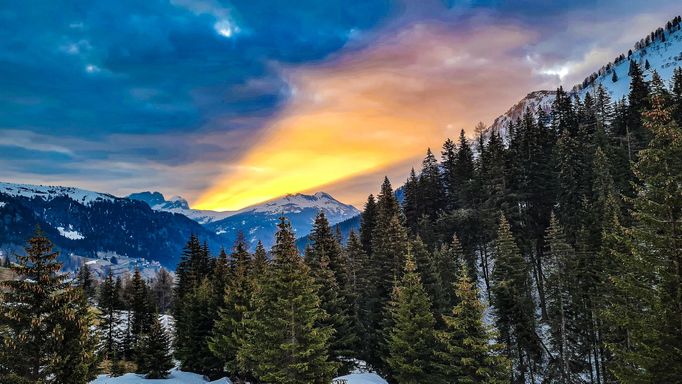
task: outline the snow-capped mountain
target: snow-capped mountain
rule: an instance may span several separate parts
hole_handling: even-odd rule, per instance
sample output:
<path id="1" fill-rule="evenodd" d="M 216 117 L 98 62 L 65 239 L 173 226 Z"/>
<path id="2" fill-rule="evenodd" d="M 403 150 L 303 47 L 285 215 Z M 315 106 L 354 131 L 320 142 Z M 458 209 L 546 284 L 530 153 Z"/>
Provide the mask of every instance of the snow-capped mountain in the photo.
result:
<path id="1" fill-rule="evenodd" d="M 340 202 L 325 192 L 319 192 L 312 195 L 300 194 L 291 194 L 260 204 L 248 207 L 235 212 L 231 216 L 208 224 L 205 226 L 229 241 L 234 241 L 238 233 L 242 232 L 253 246 L 260 239 L 264 244 L 267 248 L 272 245 L 279 217 L 283 215 L 289 219 L 296 234 L 300 237 L 306 236 L 311 229 L 315 218 L 320 211 L 324 212 L 327 218 L 332 225 L 336 224 L 358 215 L 359 211 L 355 207 Z"/>
<path id="2" fill-rule="evenodd" d="M 146 203 L 125 198 L 119 198 L 112 195 L 68 187 L 0 183 L 0 249 L 11 251 L 20 250 L 38 225 L 49 239 L 61 250 L 61 260 L 68 269 L 76 269 L 84 259 L 105 261 L 113 265 L 125 264 L 132 268 L 136 265 L 162 265 L 170 269 L 175 268 L 182 249 L 190 234 L 194 233 L 207 242 L 210 248 L 216 251 L 224 244 L 221 238 L 194 221 L 182 215 L 152 210 Z"/>
<path id="3" fill-rule="evenodd" d="M 0 182 L 0 194 L 4 194 L 17 197 L 34 198 L 40 198 L 46 201 L 49 201 L 57 197 L 66 196 L 79 203 L 86 205 L 91 205 L 96 202 L 108 201 L 111 202 L 118 198 L 109 194 L 90 191 L 71 187 L 18 184 Z"/>
<path id="4" fill-rule="evenodd" d="M 637 62 L 642 70 L 646 78 L 649 79 L 654 70 L 665 80 L 670 80 L 676 67 L 682 66 L 682 31 L 678 25 L 669 30 L 661 29 L 637 43 L 631 51 L 618 57 L 612 62 L 605 65 L 596 72 L 587 77 L 582 83 L 573 87 L 570 92 L 582 98 L 588 93 L 594 93 L 601 84 L 609 94 L 613 102 L 628 97 L 630 81 L 629 69 L 631 61 Z M 497 131 L 505 138 L 506 130 L 510 122 L 515 121 L 529 108 L 534 114 L 539 107 L 548 112 L 556 96 L 556 91 L 543 90 L 530 93 L 506 112 L 494 120 L 488 131 Z"/>
<path id="5" fill-rule="evenodd" d="M 540 90 L 542 91 L 534 91 L 530 93 L 513 106 L 506 112 L 502 115 L 496 118 L 489 129 L 499 133 L 504 137 L 506 137 L 509 124 L 516 121 L 521 118 L 523 114 L 526 110 L 530 110 L 536 113 L 540 107 L 544 112 L 549 113 L 556 96 L 556 91 Z"/>
<path id="6" fill-rule="evenodd" d="M 203 225 L 222 219 L 235 214 L 235 212 L 229 211 L 225 211 L 199 210 L 190 208 L 188 201 L 179 196 L 172 197 L 168 200 L 165 199 L 164 195 L 159 192 L 148 192 L 134 193 L 128 196 L 129 199 L 142 201 L 148 204 L 153 210 L 181 214 Z"/>

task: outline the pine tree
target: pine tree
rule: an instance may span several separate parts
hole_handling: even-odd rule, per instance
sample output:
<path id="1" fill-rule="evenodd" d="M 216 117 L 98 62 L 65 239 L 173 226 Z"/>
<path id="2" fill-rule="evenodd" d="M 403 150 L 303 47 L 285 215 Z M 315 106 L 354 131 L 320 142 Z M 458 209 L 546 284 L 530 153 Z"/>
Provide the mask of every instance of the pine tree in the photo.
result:
<path id="1" fill-rule="evenodd" d="M 536 363 L 540 361 L 541 354 L 535 330 L 536 326 L 534 316 L 535 307 L 531 295 L 531 283 L 527 263 L 521 255 L 511 232 L 510 226 L 505 217 L 501 216 L 495 248 L 495 263 L 493 273 L 493 303 L 495 307 L 497 317 L 496 322 L 501 334 L 501 339 L 507 347 L 506 355 L 515 363 L 517 375 L 514 380 L 524 381 L 528 378 L 527 374 L 534 375 Z M 516 346 L 516 351 L 511 349 Z"/>
<path id="2" fill-rule="evenodd" d="M 491 342 L 493 335 L 483 322 L 484 307 L 479 298 L 479 293 L 474 283 L 471 279 L 465 265 L 461 265 L 457 274 L 457 283 L 452 287 L 453 295 L 457 300 L 458 304 L 451 309 L 451 316 L 444 316 L 445 329 L 436 332 L 437 346 L 435 350 L 435 361 L 434 365 L 437 382 L 448 383 L 509 383 L 510 364 L 507 359 L 499 354 L 502 346 Z"/>
<path id="3" fill-rule="evenodd" d="M 443 296 L 443 305 L 439 309 L 441 314 L 447 314 L 458 303 L 457 299 L 454 295 L 454 289 L 459 271 L 459 266 L 464 260 L 462 249 L 456 234 L 450 244 L 443 244 L 434 254 L 436 269 L 439 273 L 439 277 Z"/>
<path id="4" fill-rule="evenodd" d="M 613 72 L 612 77 L 611 79 L 613 83 L 616 83 L 618 80 L 618 76 L 614 68 Z"/>
<path id="5" fill-rule="evenodd" d="M 115 289 L 115 285 L 112 272 L 110 270 L 107 277 L 101 285 L 100 290 L 98 304 L 101 313 L 99 317 L 99 327 L 100 339 L 102 342 L 102 352 L 105 358 L 109 359 L 116 354 L 117 346 L 117 341 L 119 337 L 119 328 L 121 321 L 118 310 L 120 305 L 118 294 Z"/>
<path id="6" fill-rule="evenodd" d="M 418 221 L 423 210 L 423 209 L 420 205 L 422 199 L 420 195 L 420 187 L 419 182 L 413 167 L 403 188 L 404 192 L 404 198 L 402 203 L 402 207 L 408 229 L 410 229 L 411 233 L 417 233 L 418 229 Z"/>
<path id="7" fill-rule="evenodd" d="M 411 243 L 412 253 L 414 257 L 416 265 L 416 270 L 433 306 L 434 315 L 438 313 L 446 305 L 443 298 L 443 292 L 446 288 L 442 284 L 434 257 L 418 235 Z"/>
<path id="8" fill-rule="evenodd" d="M 151 324 L 150 304 L 148 300 L 148 288 L 146 283 L 142 278 L 139 268 L 136 267 L 134 271 L 132 282 L 131 281 L 133 294 L 131 305 L 132 316 L 131 325 L 131 332 L 135 340 L 139 339 L 142 335 L 148 331 Z"/>
<path id="9" fill-rule="evenodd" d="M 151 291 L 153 294 L 159 313 L 165 313 L 170 309 L 172 305 L 173 277 L 169 271 L 162 267 L 157 273 L 151 285 Z"/>
<path id="10" fill-rule="evenodd" d="M 434 332 L 435 320 L 431 310 L 431 303 L 418 275 L 414 258 L 408 253 L 405 264 L 405 271 L 399 283 L 394 289 L 388 308 L 391 326 L 387 331 L 387 343 L 388 355 L 384 358 L 392 376 L 397 384 L 416 384 L 430 382 L 432 376 L 433 350 L 435 343 Z"/>
<path id="11" fill-rule="evenodd" d="M 344 291 L 340 288 L 338 283 L 330 266 L 329 259 L 326 254 L 321 258 L 319 267 L 312 273 L 318 286 L 318 293 L 321 303 L 321 307 L 327 315 L 320 323 L 321 327 L 335 330 L 329 341 L 329 348 L 330 360 L 340 363 L 341 368 L 340 373 L 345 374 L 349 372 L 352 367 L 352 359 L 356 342 L 358 341 L 351 313 L 349 304 L 344 296 Z"/>
<path id="12" fill-rule="evenodd" d="M 622 273 L 611 277 L 616 294 L 613 305 L 609 310 L 609 318 L 614 326 L 627 330 L 625 343 L 612 343 L 615 360 L 612 369 L 618 379 L 625 383 L 656 382 L 678 382 L 682 374 L 680 362 L 682 357 L 682 276 L 680 264 L 682 259 L 682 171 L 682 130 L 673 119 L 669 102 L 669 96 L 659 77 L 655 75 L 652 81 L 651 109 L 643 113 L 645 126 L 652 138 L 647 148 L 640 152 L 634 169 L 639 182 L 632 212 L 635 223 L 633 227 L 626 229 L 623 237 L 626 249 L 613 249 L 623 269 Z"/>
<path id="13" fill-rule="evenodd" d="M 673 84 L 671 92 L 672 98 L 672 117 L 676 122 L 678 126 L 682 126 L 682 67 L 677 66 L 674 71 L 672 82 Z"/>
<path id="14" fill-rule="evenodd" d="M 251 271 L 252 276 L 255 281 L 263 277 L 265 274 L 269 263 L 265 249 L 261 241 L 258 241 L 254 254 Z"/>
<path id="15" fill-rule="evenodd" d="M 576 272 L 576 257 L 574 249 L 567 243 L 563 231 L 557 219 L 552 215 L 549 227 L 547 231 L 548 249 L 546 270 L 547 278 L 547 290 L 548 322 L 551 328 L 551 337 L 557 353 L 556 363 L 560 382 L 565 383 L 572 382 L 577 379 L 572 377 L 572 361 L 576 346 L 576 322 L 574 317 L 577 310 L 573 290 L 577 289 Z"/>
<path id="16" fill-rule="evenodd" d="M 98 370 L 99 360 L 97 350 L 99 340 L 93 326 L 95 322 L 95 316 L 90 307 L 87 299 L 82 289 L 78 288 L 76 297 L 70 304 L 72 314 L 68 314 L 60 332 L 63 336 L 63 341 L 54 355 L 52 376 L 59 384 L 82 384 L 94 379 Z"/>
<path id="17" fill-rule="evenodd" d="M 457 151 L 456 144 L 449 137 L 444 143 L 442 148 L 441 155 L 442 181 L 444 188 L 446 200 L 445 205 L 445 209 L 449 211 L 456 209 L 458 200 L 458 191 L 459 187 L 456 180 L 456 163 L 457 159 L 456 157 Z"/>
<path id="18" fill-rule="evenodd" d="M 83 291 L 87 298 L 94 298 L 96 291 L 96 282 L 92 275 L 92 273 L 88 264 L 84 263 L 80 268 L 76 276 L 77 284 Z"/>
<path id="19" fill-rule="evenodd" d="M 422 167 L 419 177 L 418 190 L 421 197 L 421 204 L 422 208 L 419 213 L 419 216 L 426 215 L 430 220 L 434 220 L 437 216 L 439 212 L 445 208 L 445 203 L 444 199 L 445 191 L 442 181 L 439 164 L 430 149 L 428 149 L 425 159 L 423 160 Z"/>
<path id="20" fill-rule="evenodd" d="M 372 255 L 372 238 L 377 220 L 377 205 L 374 196 L 370 194 L 361 215 L 360 239 L 364 250 L 367 255 Z"/>
<path id="21" fill-rule="evenodd" d="M 223 362 L 225 371 L 232 376 L 244 377 L 245 372 L 240 371 L 237 361 L 237 353 L 244 342 L 245 332 L 243 319 L 246 313 L 250 310 L 251 296 L 254 287 L 251 272 L 251 258 L 247 251 L 245 242 L 243 238 L 238 238 L 232 254 L 233 266 L 233 271 L 230 275 L 226 285 L 219 292 L 223 294 L 222 304 L 219 308 L 219 316 L 215 323 L 213 330 L 213 336 L 208 339 L 208 347 L 218 359 Z"/>
<path id="22" fill-rule="evenodd" d="M 181 369 L 203 374 L 216 379 L 222 375 L 225 361 L 215 356 L 209 348 L 209 341 L 213 334 L 214 326 L 218 313 L 215 303 L 216 292 L 213 291 L 213 286 L 209 278 L 204 278 L 201 283 L 185 295 L 184 302 L 181 308 L 181 314 L 183 321 L 179 324 L 176 320 L 175 357 L 180 363 Z"/>
<path id="23" fill-rule="evenodd" d="M 472 185 L 475 170 L 473 152 L 463 130 L 460 131 L 458 148 L 453 177 L 458 188 L 457 201 L 458 201 L 457 206 L 462 208 L 469 207 L 472 200 Z"/>
<path id="24" fill-rule="evenodd" d="M 361 357 L 367 353 L 364 341 L 369 336 L 369 314 L 374 305 L 372 301 L 374 296 L 374 288 L 372 284 L 373 278 L 371 274 L 372 270 L 370 267 L 369 260 L 363 249 L 360 239 L 353 230 L 351 231 L 347 242 L 345 251 L 348 256 L 352 267 L 350 276 L 354 302 L 351 305 L 351 309 L 350 313 L 355 328 L 354 332 L 357 336 L 356 352 L 356 356 Z"/>
<path id="25" fill-rule="evenodd" d="M 336 363 L 330 362 L 328 351 L 330 338 L 334 330 L 319 325 L 327 316 L 320 307 L 320 300 L 317 294 L 317 287 L 296 247 L 294 235 L 288 222 L 282 217 L 278 226 L 275 245 L 272 250 L 273 260 L 265 277 L 254 293 L 253 309 L 245 316 L 246 339 L 237 356 L 243 369 L 251 370 L 254 377 L 261 381 L 285 384 L 306 383 L 328 383 L 338 367 Z"/>
<path id="26" fill-rule="evenodd" d="M 368 350 L 367 361 L 378 369 L 383 363 L 381 351 L 384 345 L 381 329 L 385 327 L 385 307 L 390 297 L 393 287 L 393 282 L 398 281 L 401 275 L 408 244 L 407 232 L 401 223 L 398 205 L 389 182 L 385 179 L 377 205 L 378 209 L 377 221 L 372 238 L 372 246 L 373 252 L 370 256 L 370 265 L 373 270 L 371 274 L 373 279 L 372 283 L 374 296 L 371 300 L 372 307 L 369 311 L 368 316 L 369 329 L 371 333 L 366 341 Z"/>
<path id="27" fill-rule="evenodd" d="M 629 106 L 628 104 L 627 134 L 626 138 L 629 158 L 631 160 L 635 160 L 635 154 L 646 146 L 649 140 L 649 136 L 642 123 L 642 113 L 649 105 L 649 87 L 644 78 L 640 68 L 636 62 L 631 61 L 631 76 L 630 91 L 628 97 Z"/>
<path id="28" fill-rule="evenodd" d="M 158 315 L 155 314 L 148 333 L 143 339 L 143 349 L 145 365 L 141 371 L 146 374 L 144 378 L 151 379 L 163 379 L 168 376 L 170 369 L 174 367 L 170 351 L 170 341 L 166 332 L 163 328 L 159 319 Z"/>
<path id="29" fill-rule="evenodd" d="M 10 267 L 18 279 L 0 282 L 0 377 L 0 381 L 35 383 L 62 382 L 67 383 L 84 383 L 95 374 L 95 346 L 90 333 L 92 318 L 88 314 L 88 307 L 81 290 L 68 283 L 69 276 L 60 273 L 61 264 L 57 262 L 58 253 L 52 250 L 53 245 L 38 228 L 25 249 L 25 255 L 17 257 L 17 263 Z M 67 368 L 67 364 L 71 364 L 71 373 Z"/>

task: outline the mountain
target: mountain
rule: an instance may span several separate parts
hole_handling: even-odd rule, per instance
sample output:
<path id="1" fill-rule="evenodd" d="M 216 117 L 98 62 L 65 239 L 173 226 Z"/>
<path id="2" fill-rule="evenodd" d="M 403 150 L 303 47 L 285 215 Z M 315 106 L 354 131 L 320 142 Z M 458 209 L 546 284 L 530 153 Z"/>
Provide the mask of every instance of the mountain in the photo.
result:
<path id="1" fill-rule="evenodd" d="M 125 260 L 131 269 L 136 264 L 156 263 L 173 270 L 177 264 L 183 246 L 192 233 L 196 234 L 216 252 L 224 243 L 222 239 L 193 220 L 179 214 L 153 210 L 143 202 L 76 188 L 4 183 L 0 183 L 0 248 L 7 253 L 20 250 L 38 225 L 62 252 L 61 258 L 67 269 L 75 269 L 85 260 L 104 260 L 114 265 Z"/>
<path id="2" fill-rule="evenodd" d="M 172 197 L 167 201 L 162 193 L 158 192 L 147 192 L 134 193 L 126 197 L 130 199 L 144 202 L 156 211 L 163 211 L 173 213 L 181 214 L 203 225 L 222 219 L 234 214 L 236 212 L 225 211 L 199 210 L 190 208 L 188 202 L 183 198 L 179 196 Z"/>
<path id="3" fill-rule="evenodd" d="M 329 222 L 333 225 L 358 215 L 359 211 L 355 207 L 340 202 L 325 192 L 319 192 L 312 195 L 300 194 L 291 194 L 267 202 L 242 209 L 223 219 L 206 224 L 205 227 L 219 235 L 228 243 L 233 242 L 241 231 L 253 247 L 259 239 L 269 248 L 274 242 L 274 236 L 279 217 L 283 215 L 289 219 L 295 232 L 300 236 L 306 236 L 312 228 L 315 217 L 321 211 L 325 213 Z"/>
<path id="4" fill-rule="evenodd" d="M 629 70 L 631 60 L 637 62 L 648 79 L 655 69 L 664 80 L 670 80 L 676 67 L 682 65 L 682 31 L 679 25 L 664 29 L 660 28 L 642 39 L 626 54 L 619 55 L 611 62 L 604 65 L 597 71 L 588 76 L 582 83 L 573 87 L 570 92 L 582 98 L 588 93 L 594 93 L 601 84 L 614 101 L 626 98 L 629 92 L 630 79 Z M 488 131 L 497 131 L 505 138 L 507 128 L 510 122 L 517 121 L 528 108 L 535 113 L 539 107 L 548 113 L 556 95 L 556 91 L 542 90 L 530 93 L 502 115 L 495 119 Z"/>

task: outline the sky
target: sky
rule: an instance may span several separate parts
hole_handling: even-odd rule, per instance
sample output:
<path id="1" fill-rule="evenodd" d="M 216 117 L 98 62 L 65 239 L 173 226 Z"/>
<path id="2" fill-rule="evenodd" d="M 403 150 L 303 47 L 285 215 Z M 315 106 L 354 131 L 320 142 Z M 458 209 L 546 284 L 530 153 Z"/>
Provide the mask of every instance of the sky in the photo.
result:
<path id="1" fill-rule="evenodd" d="M 573 85 L 629 48 L 643 36 L 681 12 L 678 0 L 624 1 L 551 1 L 361 0 L 232 1 L 212 0 L 22 1 L 0 0 L 0 181 L 73 186 L 120 195 L 149 190 L 186 197 L 193 208 L 233 210 L 289 193 L 325 191 L 345 202 L 361 207 L 368 194 L 376 192 L 385 174 L 400 186 L 413 166 L 418 166 L 429 146 L 438 154 L 442 142 L 463 130 L 470 138 L 477 122 L 488 124 L 531 91 Z"/>

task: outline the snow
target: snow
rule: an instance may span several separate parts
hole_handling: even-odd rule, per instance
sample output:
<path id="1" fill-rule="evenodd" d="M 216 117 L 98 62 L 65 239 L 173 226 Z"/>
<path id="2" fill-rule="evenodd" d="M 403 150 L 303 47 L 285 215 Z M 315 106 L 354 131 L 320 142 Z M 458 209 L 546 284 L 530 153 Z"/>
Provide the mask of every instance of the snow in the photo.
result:
<path id="1" fill-rule="evenodd" d="M 300 213 L 303 209 L 310 208 L 322 210 L 328 213 L 347 215 L 354 215 L 360 212 L 353 206 L 344 204 L 335 199 L 330 195 L 324 192 L 318 192 L 312 195 L 308 195 L 300 193 L 294 194 L 288 194 L 282 197 L 257 205 L 244 208 L 235 213 L 249 212 L 275 214 L 290 213 Z"/>
<path id="2" fill-rule="evenodd" d="M 373 373 L 355 373 L 349 375 L 343 376 L 336 378 L 332 381 L 333 384 L 342 383 L 342 380 L 346 380 L 347 384 L 388 384 L 386 380 L 377 375 Z"/>
<path id="3" fill-rule="evenodd" d="M 666 32 L 666 42 L 657 41 L 646 47 L 636 50 L 633 49 L 633 54 L 629 59 L 638 63 L 645 75 L 649 79 L 654 70 L 664 79 L 671 79 L 675 68 L 682 65 L 682 31 L 678 30 L 671 33 Z M 629 60 L 627 58 L 614 67 L 618 77 L 618 81 L 614 83 L 612 80 L 612 71 L 608 71 L 596 79 L 593 85 L 587 87 L 579 92 L 580 97 L 584 97 L 587 92 L 594 92 L 600 83 L 605 87 L 614 102 L 628 96 L 629 91 L 630 79 L 628 75 L 629 67 Z M 646 71 L 645 66 L 646 61 L 649 61 L 650 69 Z"/>
<path id="4" fill-rule="evenodd" d="M 174 369 L 166 379 L 146 379 L 141 375 L 130 373 L 117 377 L 113 378 L 106 375 L 99 375 L 98 378 L 90 382 L 90 384 L 151 384 L 155 383 L 174 384 L 229 384 L 233 383 L 229 379 L 225 378 L 213 381 L 207 381 L 200 375 L 194 373 L 186 372 Z M 386 380 L 373 373 L 357 373 L 336 378 L 331 382 L 334 384 L 344 382 L 348 384 L 388 384 Z"/>
<path id="5" fill-rule="evenodd" d="M 99 375 L 98 378 L 90 382 L 90 384 L 150 384 L 154 383 L 175 384 L 231 384 L 231 380 L 224 378 L 213 381 L 204 380 L 203 376 L 193 373 L 185 372 L 175 369 L 174 369 L 166 379 L 145 379 L 143 375 L 129 373 L 118 377 L 112 378 L 106 375 Z"/>
<path id="6" fill-rule="evenodd" d="M 68 230 L 61 226 L 57 227 L 58 232 L 59 231 L 60 235 L 66 238 L 73 240 L 81 240 L 85 238 L 81 233 L 75 230 L 74 230 L 72 225 L 68 225 Z"/>
<path id="7" fill-rule="evenodd" d="M 112 195 L 90 191 L 82 189 L 70 187 L 18 184 L 4 182 L 0 182 L 0 192 L 11 196 L 31 198 L 38 197 L 48 201 L 60 196 L 67 196 L 73 200 L 85 205 L 90 205 L 96 202 L 103 201 L 112 201 L 117 198 Z"/>
<path id="8" fill-rule="evenodd" d="M 6 204 L 5 202 L 0 202 L 0 208 L 4 207 Z"/>
<path id="9" fill-rule="evenodd" d="M 629 59 L 637 62 L 642 70 L 646 79 L 650 80 L 654 70 L 665 80 L 671 79 L 675 68 L 682 65 L 682 29 L 671 32 L 666 32 L 666 41 L 662 42 L 658 40 L 646 47 L 638 49 L 633 49 L 633 54 L 616 65 L 612 64 L 613 68 L 605 72 L 591 84 L 576 92 L 582 100 L 587 93 L 594 93 L 601 83 L 614 102 L 626 98 L 629 92 L 630 81 L 629 70 Z M 533 91 L 502 115 L 495 119 L 487 132 L 496 131 L 505 139 L 507 135 L 506 129 L 510 121 L 515 121 L 522 116 L 526 109 L 530 109 L 535 113 L 539 107 L 548 112 L 556 96 L 556 91 Z M 618 79 L 615 83 L 612 81 L 613 71 L 617 74 Z M 645 65 L 648 60 L 651 69 L 646 70 Z M 567 91 L 572 87 L 563 86 Z M 575 90 L 569 92 L 576 93 Z"/>

